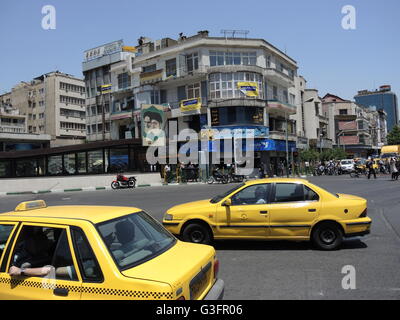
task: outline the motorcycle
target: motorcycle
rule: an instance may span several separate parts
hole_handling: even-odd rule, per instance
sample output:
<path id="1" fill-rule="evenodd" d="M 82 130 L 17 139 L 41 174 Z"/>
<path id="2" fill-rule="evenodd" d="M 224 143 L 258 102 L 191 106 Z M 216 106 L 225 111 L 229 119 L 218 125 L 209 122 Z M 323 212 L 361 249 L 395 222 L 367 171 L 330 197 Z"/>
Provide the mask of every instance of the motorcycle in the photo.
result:
<path id="1" fill-rule="evenodd" d="M 230 174 L 229 174 L 227 178 L 228 178 L 228 182 L 230 183 L 243 182 L 245 178 L 243 175 L 239 175 L 232 173 Z"/>
<path id="2" fill-rule="evenodd" d="M 118 174 L 115 180 L 112 181 L 111 185 L 112 189 L 131 188 L 135 188 L 136 184 L 136 177 L 132 176 L 130 177 L 126 177 L 122 174 Z"/>
<path id="3" fill-rule="evenodd" d="M 218 172 L 213 172 L 213 174 L 208 178 L 207 182 L 208 184 L 212 184 L 216 182 L 221 182 L 219 183 L 227 184 L 228 182 L 228 176 Z"/>

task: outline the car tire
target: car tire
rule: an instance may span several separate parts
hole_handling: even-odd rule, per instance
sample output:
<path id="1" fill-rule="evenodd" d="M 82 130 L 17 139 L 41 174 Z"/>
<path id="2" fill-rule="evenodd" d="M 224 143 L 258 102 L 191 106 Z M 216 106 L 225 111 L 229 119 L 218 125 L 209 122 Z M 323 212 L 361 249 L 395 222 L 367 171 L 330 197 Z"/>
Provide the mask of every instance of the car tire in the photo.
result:
<path id="1" fill-rule="evenodd" d="M 337 250 L 342 243 L 343 239 L 343 233 L 340 227 L 334 223 L 328 222 L 318 224 L 312 232 L 312 241 L 317 248 L 321 250 Z"/>
<path id="2" fill-rule="evenodd" d="M 210 244 L 212 239 L 212 238 L 211 234 L 209 230 L 205 225 L 198 223 L 189 223 L 184 229 L 182 233 L 182 240 L 186 242 L 189 242 L 205 244 Z"/>
<path id="3" fill-rule="evenodd" d="M 208 184 L 213 184 L 215 180 L 213 177 L 209 177 L 207 181 Z"/>

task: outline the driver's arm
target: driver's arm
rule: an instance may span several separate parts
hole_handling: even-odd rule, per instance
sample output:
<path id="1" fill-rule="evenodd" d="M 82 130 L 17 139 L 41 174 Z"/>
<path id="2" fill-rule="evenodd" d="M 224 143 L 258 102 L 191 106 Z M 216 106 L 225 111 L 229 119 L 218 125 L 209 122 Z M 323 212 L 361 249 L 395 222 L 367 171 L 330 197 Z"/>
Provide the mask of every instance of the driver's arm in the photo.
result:
<path id="1" fill-rule="evenodd" d="M 39 276 L 39 277 L 48 275 L 54 267 L 50 266 L 46 266 L 37 268 L 20 268 L 15 266 L 11 266 L 9 270 L 9 274 L 12 276 L 18 276 L 22 275 L 27 276 Z"/>

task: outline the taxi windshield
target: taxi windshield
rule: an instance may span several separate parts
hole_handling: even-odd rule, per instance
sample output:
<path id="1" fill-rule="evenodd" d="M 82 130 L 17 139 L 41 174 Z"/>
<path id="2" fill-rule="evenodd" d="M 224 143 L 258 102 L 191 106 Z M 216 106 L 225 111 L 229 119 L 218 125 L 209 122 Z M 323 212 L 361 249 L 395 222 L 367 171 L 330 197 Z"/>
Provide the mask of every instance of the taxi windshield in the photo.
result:
<path id="1" fill-rule="evenodd" d="M 98 230 L 115 261 L 121 271 L 128 269 L 152 259 L 169 249 L 176 243 L 176 239 L 157 222 L 142 210 L 141 212 L 135 213 L 97 224 Z"/>
<path id="2" fill-rule="evenodd" d="M 240 188 L 246 184 L 242 183 L 230 189 L 224 193 L 221 194 L 216 196 L 210 200 L 210 203 L 216 203 L 218 202 L 236 190 Z"/>

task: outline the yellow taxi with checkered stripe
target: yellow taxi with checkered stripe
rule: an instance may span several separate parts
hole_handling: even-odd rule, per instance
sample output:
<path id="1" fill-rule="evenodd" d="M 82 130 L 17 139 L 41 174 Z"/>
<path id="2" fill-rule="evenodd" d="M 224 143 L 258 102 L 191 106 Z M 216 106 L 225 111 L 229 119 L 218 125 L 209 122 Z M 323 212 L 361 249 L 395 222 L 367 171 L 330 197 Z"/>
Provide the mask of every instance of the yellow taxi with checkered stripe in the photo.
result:
<path id="1" fill-rule="evenodd" d="M 43 199 L 20 203 L 14 211 L 0 214 L 0 299 L 74 299 L 127 299 L 170 300 L 203 299 L 218 300 L 223 298 L 224 288 L 224 281 L 217 278 L 219 266 L 214 247 L 179 241 L 159 223 L 141 209 L 129 207 L 89 206 L 47 206 Z"/>
<path id="2" fill-rule="evenodd" d="M 283 178 L 256 179 L 240 184 L 222 194 L 210 199 L 192 202 L 173 207 L 166 212 L 163 219 L 163 225 L 172 233 L 181 237 L 184 241 L 202 243 L 210 243 L 214 239 L 256 239 L 279 240 L 292 240 L 296 241 L 311 240 L 319 249 L 332 250 L 339 248 L 344 237 L 362 236 L 370 233 L 371 220 L 367 215 L 367 200 L 357 196 L 342 194 L 333 194 L 303 179 Z"/>

